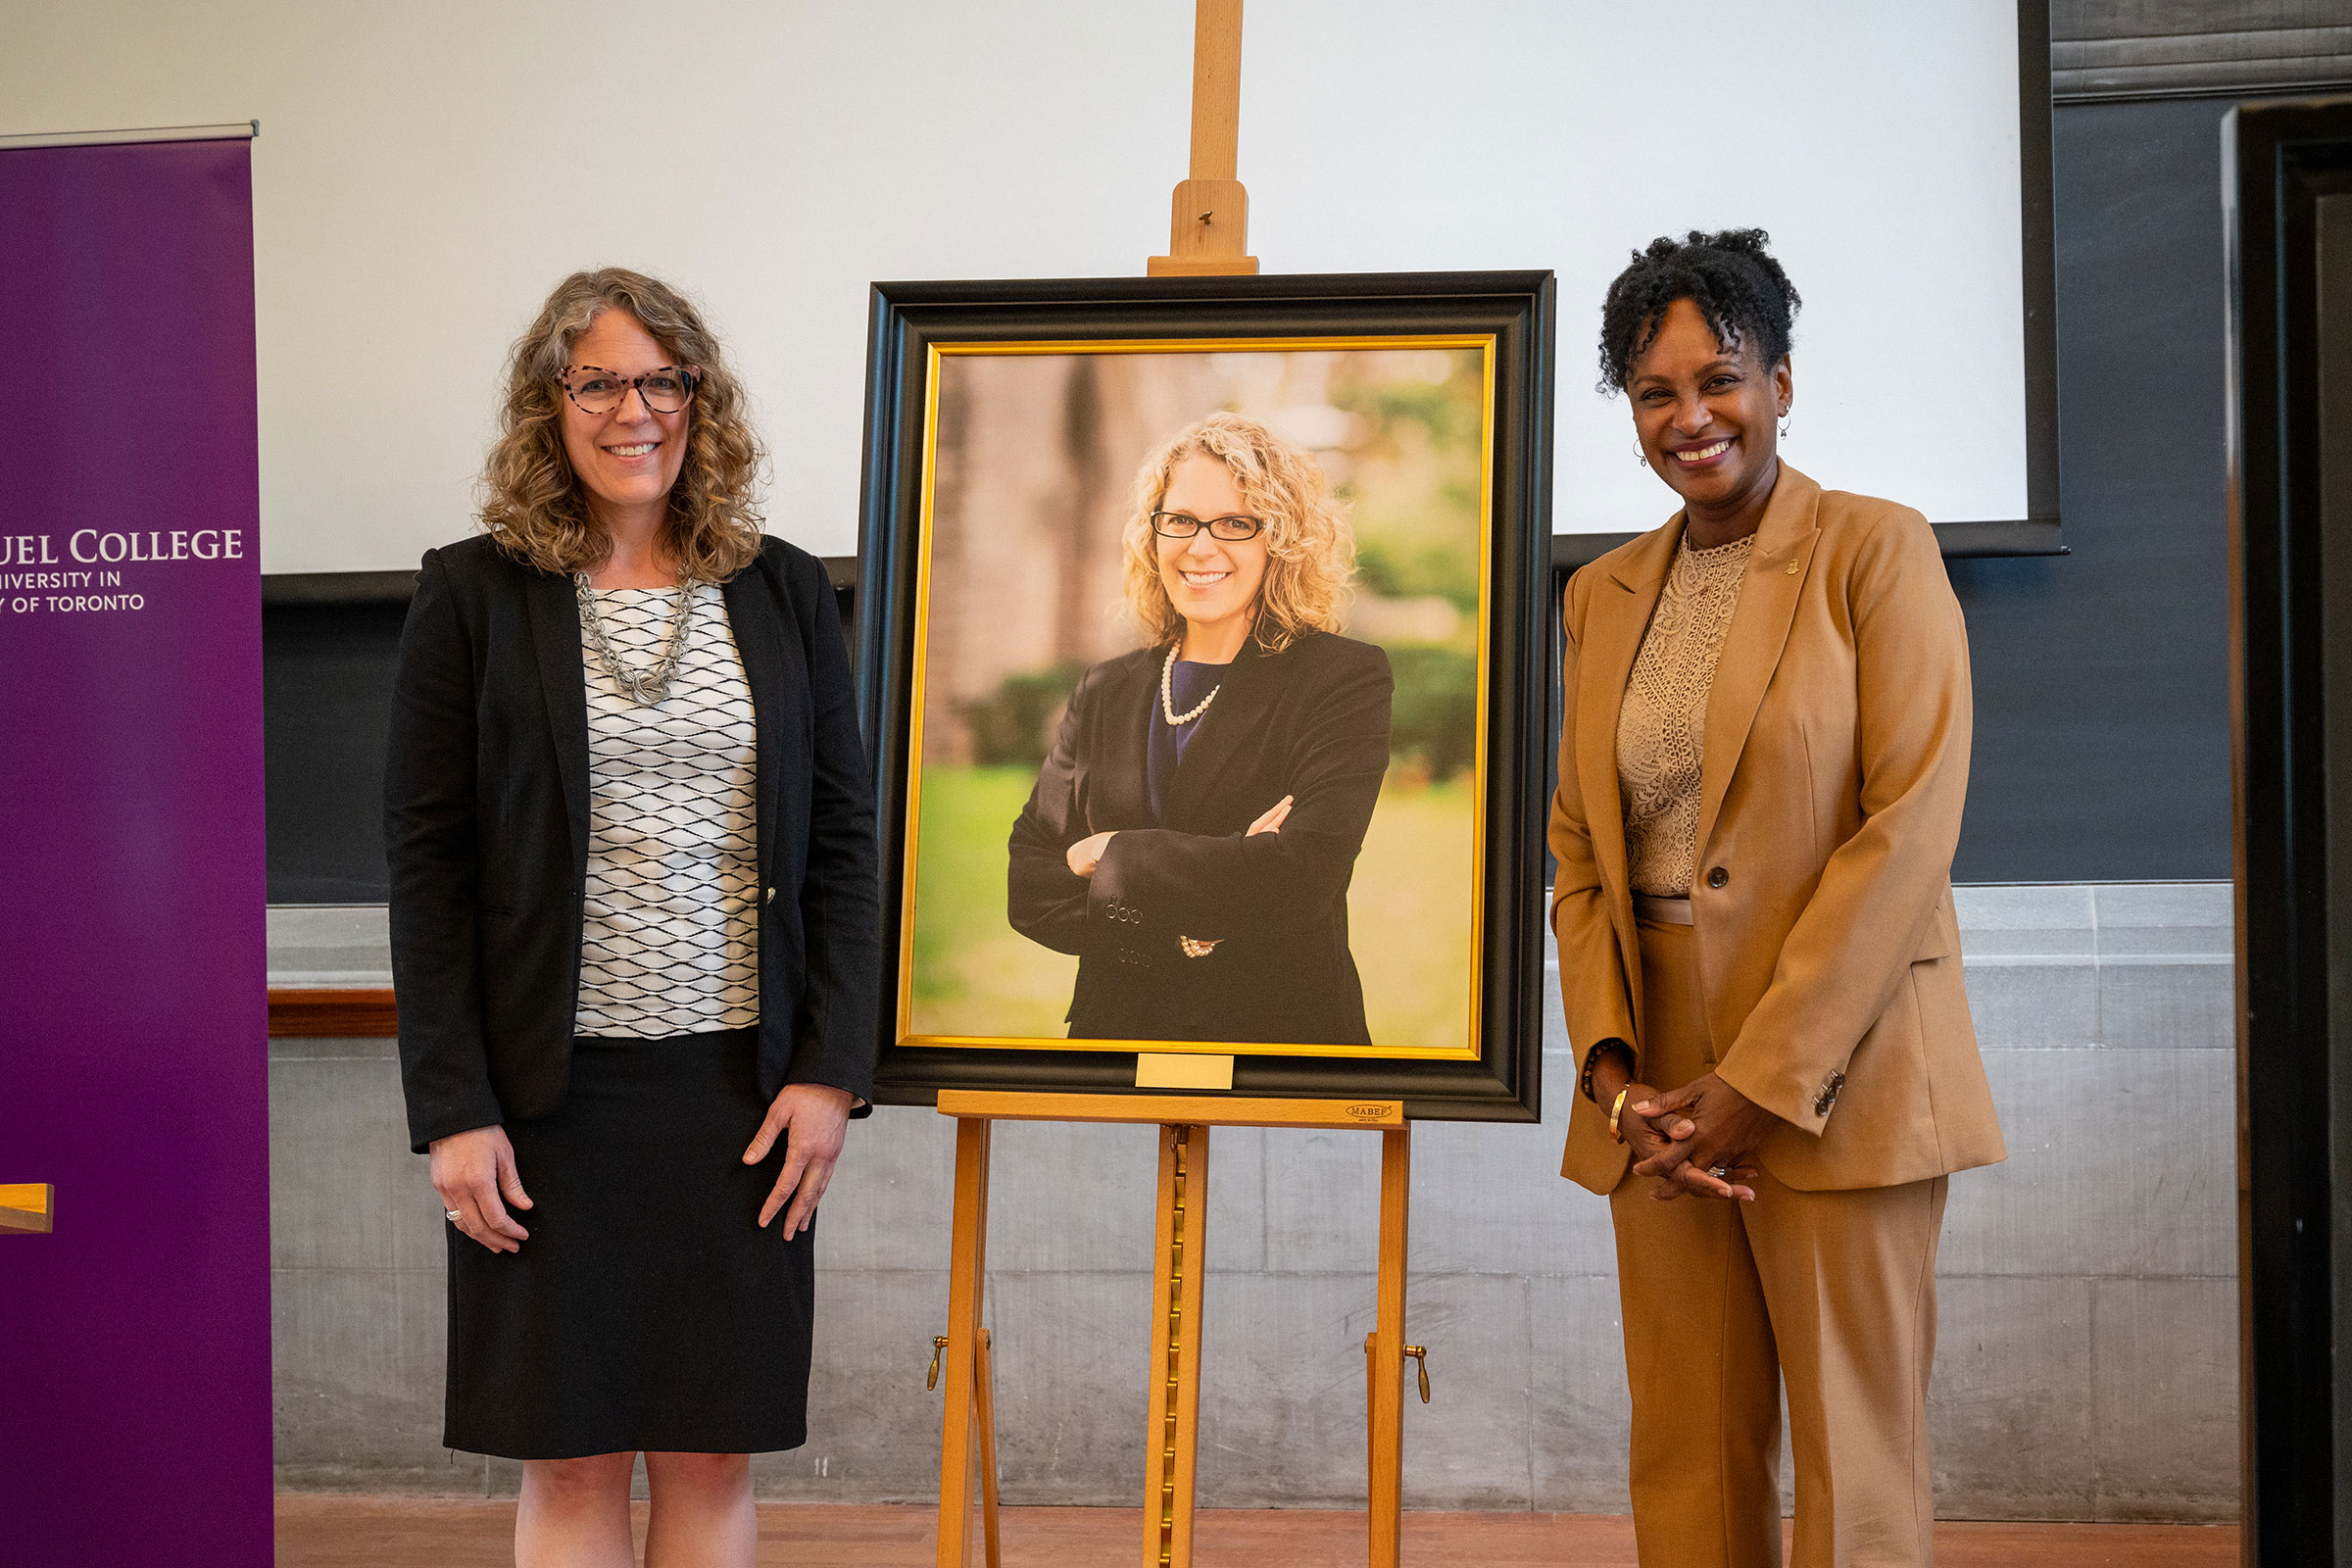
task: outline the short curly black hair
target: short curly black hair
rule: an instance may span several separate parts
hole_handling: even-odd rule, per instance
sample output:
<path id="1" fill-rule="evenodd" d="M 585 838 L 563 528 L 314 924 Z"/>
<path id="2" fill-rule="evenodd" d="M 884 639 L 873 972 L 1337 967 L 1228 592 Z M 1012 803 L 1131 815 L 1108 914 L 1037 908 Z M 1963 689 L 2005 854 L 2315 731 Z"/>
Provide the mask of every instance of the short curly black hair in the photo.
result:
<path id="1" fill-rule="evenodd" d="M 1701 313 L 1720 344 L 1730 351 L 1752 335 L 1767 366 L 1777 365 L 1790 350 L 1793 318 L 1802 301 L 1780 265 L 1768 252 L 1769 234 L 1758 227 L 1707 233 L 1692 229 L 1682 242 L 1663 235 L 1633 255 L 1631 265 L 1612 281 L 1604 302 L 1599 347 L 1602 393 L 1623 392 L 1636 359 L 1654 341 L 1669 307 L 1677 300 L 1690 299 Z"/>

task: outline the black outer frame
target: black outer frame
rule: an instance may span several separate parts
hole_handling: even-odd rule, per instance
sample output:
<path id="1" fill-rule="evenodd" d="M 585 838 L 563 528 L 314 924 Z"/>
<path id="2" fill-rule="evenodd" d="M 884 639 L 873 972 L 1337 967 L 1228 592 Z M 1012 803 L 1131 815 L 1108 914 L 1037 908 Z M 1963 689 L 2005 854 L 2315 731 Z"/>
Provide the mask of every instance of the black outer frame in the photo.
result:
<path id="1" fill-rule="evenodd" d="M 1232 1092 L 1238 1096 L 1402 1100 L 1408 1119 L 1540 1120 L 1544 742 L 1551 678 L 1550 454 L 1554 282 L 1544 270 L 876 283 L 872 289 L 861 506 L 858 680 L 860 715 L 876 791 L 885 935 L 881 1054 L 874 1098 L 890 1103 L 934 1103 L 941 1088 L 1134 1094 L 1134 1054 L 1116 1052 L 902 1047 L 895 1045 L 911 664 L 929 348 L 937 343 L 1494 332 L 1496 347 L 1490 579 L 1481 1056 L 1477 1061 L 1237 1055 Z"/>
<path id="2" fill-rule="evenodd" d="M 2346 1446 L 2333 1330 L 2343 1307 L 2332 1274 L 2346 1208 L 2336 1146 L 2352 1131 L 2352 1060 L 2338 1067 L 2332 1035 L 2352 1026 L 2346 1007 L 2331 1006 L 2330 961 L 2352 933 L 2331 928 L 2327 690 L 2329 551 L 2341 573 L 2343 544 L 2328 542 L 2323 513 L 2316 216 L 2320 196 L 2352 192 L 2352 100 L 2241 106 L 2224 120 L 2222 158 L 2230 301 L 2228 400 L 2237 983 L 2242 1561 L 2265 1568 L 2331 1564 L 2352 1514 L 2339 1496 L 2338 1464 Z"/>

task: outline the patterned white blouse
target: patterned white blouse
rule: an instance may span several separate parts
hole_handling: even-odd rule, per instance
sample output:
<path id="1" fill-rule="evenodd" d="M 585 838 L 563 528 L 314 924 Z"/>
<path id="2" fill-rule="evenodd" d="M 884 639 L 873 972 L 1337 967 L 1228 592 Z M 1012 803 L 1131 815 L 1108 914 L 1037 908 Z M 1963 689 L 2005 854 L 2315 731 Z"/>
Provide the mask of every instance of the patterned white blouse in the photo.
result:
<path id="1" fill-rule="evenodd" d="M 1754 534 L 1705 551 L 1679 547 L 1636 660 L 1618 718 L 1617 760 L 1631 887 L 1638 893 L 1663 897 L 1686 897 L 1690 893 L 1696 850 L 1705 720 L 1712 679 L 1736 608 L 1754 539 Z"/>
<path id="2" fill-rule="evenodd" d="M 701 583 L 692 592 L 684 654 L 668 692 L 656 706 L 637 707 L 620 691 L 583 633 L 590 751 L 590 824 L 582 963 L 574 1029 L 582 1036 L 647 1038 L 750 1026 L 759 1018 L 755 716 L 745 673 L 719 588 Z M 594 594 L 597 615 L 615 658 L 630 671 L 650 671 L 666 651 L 674 589 L 615 589 Z"/>

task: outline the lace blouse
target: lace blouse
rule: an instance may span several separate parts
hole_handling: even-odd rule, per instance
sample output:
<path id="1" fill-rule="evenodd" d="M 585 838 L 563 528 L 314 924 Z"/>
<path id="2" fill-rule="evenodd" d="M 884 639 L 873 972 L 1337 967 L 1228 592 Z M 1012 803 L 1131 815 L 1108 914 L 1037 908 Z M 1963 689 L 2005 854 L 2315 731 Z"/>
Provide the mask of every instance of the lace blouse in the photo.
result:
<path id="1" fill-rule="evenodd" d="M 1706 712 L 1713 675 L 1734 614 L 1754 539 L 1754 534 L 1705 551 L 1679 547 L 1638 654 L 1618 718 L 1617 759 L 1631 888 L 1651 896 L 1686 897 L 1690 892 L 1695 858 Z"/>
<path id="2" fill-rule="evenodd" d="M 720 590 L 705 583 L 693 589 L 685 651 L 667 694 L 656 706 L 634 707 L 583 638 L 590 750 L 590 833 L 576 1031 L 591 1037 L 652 1038 L 748 1026 L 759 1020 L 756 800 L 757 732 L 750 690 Z M 650 670 L 665 653 L 674 590 L 617 589 L 595 594 L 597 612 L 615 658 L 629 670 Z"/>

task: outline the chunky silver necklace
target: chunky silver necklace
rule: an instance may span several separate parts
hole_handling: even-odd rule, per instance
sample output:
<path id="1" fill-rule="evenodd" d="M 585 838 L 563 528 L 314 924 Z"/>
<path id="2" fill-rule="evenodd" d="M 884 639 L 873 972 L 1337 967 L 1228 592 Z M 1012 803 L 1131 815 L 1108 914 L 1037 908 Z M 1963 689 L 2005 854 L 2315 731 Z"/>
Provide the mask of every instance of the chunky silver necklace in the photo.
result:
<path id="1" fill-rule="evenodd" d="M 634 707 L 657 706 L 668 693 L 684 655 L 692 612 L 692 599 L 696 584 L 691 578 L 681 578 L 676 590 L 664 651 L 653 666 L 642 672 L 629 669 L 616 655 L 607 635 L 587 573 L 573 574 L 583 629 L 600 664 Z"/>
<path id="2" fill-rule="evenodd" d="M 1169 726 L 1180 726 L 1198 719 L 1209 707 L 1221 689 L 1221 681 L 1195 707 L 1181 715 L 1175 712 L 1172 706 L 1172 672 L 1178 650 L 1177 646 L 1172 645 L 1164 661 L 1160 686 L 1160 693 L 1163 715 Z"/>

